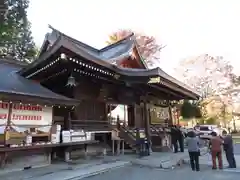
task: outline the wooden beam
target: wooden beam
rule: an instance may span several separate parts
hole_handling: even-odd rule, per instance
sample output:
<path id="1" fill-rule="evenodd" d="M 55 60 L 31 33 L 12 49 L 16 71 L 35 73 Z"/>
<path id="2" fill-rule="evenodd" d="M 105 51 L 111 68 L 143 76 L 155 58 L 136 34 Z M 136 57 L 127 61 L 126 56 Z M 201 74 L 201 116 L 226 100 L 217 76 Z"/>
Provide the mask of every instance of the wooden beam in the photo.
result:
<path id="1" fill-rule="evenodd" d="M 183 95 L 186 96 L 190 97 L 188 98 L 183 98 L 185 99 L 189 99 L 189 98 L 193 99 L 197 99 L 197 98 L 194 94 L 193 96 L 193 92 L 187 92 L 190 90 L 183 90 L 184 87 L 181 87 L 170 82 L 164 81 L 160 82 L 165 86 L 171 89 L 177 89 L 174 91 L 177 91 Z"/>
<path id="2" fill-rule="evenodd" d="M 158 90 L 159 91 L 166 93 L 167 97 L 169 94 L 175 97 L 177 97 L 176 100 L 182 99 L 186 99 L 184 98 L 186 97 L 182 96 L 181 95 L 171 91 L 172 90 L 168 90 L 160 87 L 156 85 L 149 85 L 152 87 Z"/>

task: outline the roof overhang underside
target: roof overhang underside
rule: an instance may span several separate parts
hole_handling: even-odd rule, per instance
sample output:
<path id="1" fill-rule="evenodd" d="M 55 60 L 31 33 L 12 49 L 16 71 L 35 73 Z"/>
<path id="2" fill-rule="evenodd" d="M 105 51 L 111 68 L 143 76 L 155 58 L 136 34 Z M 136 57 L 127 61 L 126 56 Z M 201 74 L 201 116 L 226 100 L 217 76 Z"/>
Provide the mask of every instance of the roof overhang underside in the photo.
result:
<path id="1" fill-rule="evenodd" d="M 26 103 L 36 103 L 42 104 L 40 103 L 55 105 L 64 105 L 68 106 L 77 105 L 79 102 L 73 99 L 57 94 L 42 86 L 40 84 L 27 79 L 21 76 L 17 73 L 21 67 L 2 61 L 0 63 L 0 100 L 7 101 L 14 101 Z"/>

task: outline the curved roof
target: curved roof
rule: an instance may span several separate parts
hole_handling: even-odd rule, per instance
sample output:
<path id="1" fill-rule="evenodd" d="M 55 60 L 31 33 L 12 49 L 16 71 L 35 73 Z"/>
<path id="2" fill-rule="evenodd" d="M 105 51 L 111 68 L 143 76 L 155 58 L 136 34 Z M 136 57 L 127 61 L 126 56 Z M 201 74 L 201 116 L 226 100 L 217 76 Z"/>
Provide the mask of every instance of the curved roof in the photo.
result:
<path id="1" fill-rule="evenodd" d="M 84 43 L 73 38 L 69 36 L 50 26 L 51 30 L 52 28 L 52 33 L 50 33 L 46 34 L 44 44 L 43 42 L 43 48 L 42 46 L 40 55 L 41 54 L 46 50 L 46 46 L 45 49 L 46 44 L 51 46 L 51 45 L 55 43 L 59 37 L 60 36 L 65 39 L 69 41 L 74 43 L 78 48 L 92 56 L 94 58 L 103 60 L 107 62 L 111 63 L 115 61 L 121 60 L 124 58 L 131 56 L 131 52 L 132 53 L 134 48 L 137 48 L 136 43 L 136 41 L 133 33 L 121 40 L 113 44 L 107 46 L 101 49 L 97 49 Z M 140 58 L 141 63 L 145 69 L 147 67 L 146 63 L 142 60 L 140 54 L 138 54 Z"/>
<path id="2" fill-rule="evenodd" d="M 61 95 L 55 93 L 42 86 L 38 83 L 31 80 L 29 80 L 21 76 L 17 73 L 21 68 L 21 67 L 15 64 L 10 64 L 6 62 L 2 61 L 0 61 L 0 93 L 5 94 L 15 95 L 30 96 L 34 98 L 40 98 L 54 100 L 58 101 L 57 105 L 58 104 L 72 104 L 76 104 L 76 100 L 71 99 Z"/>
<path id="3" fill-rule="evenodd" d="M 119 59 L 123 59 L 123 57 L 130 56 L 130 53 L 134 47 L 134 38 L 131 39 L 132 35 L 116 43 L 102 49 L 98 50 L 94 48 L 72 38 L 62 33 L 57 30 L 53 29 L 53 33 L 51 35 L 47 35 L 50 43 L 49 47 L 44 47 L 42 51 L 46 51 L 40 55 L 38 59 L 19 72 L 21 75 L 25 76 L 32 70 L 39 68 L 42 63 L 49 60 L 51 56 L 55 53 L 62 47 L 67 49 L 73 52 L 77 55 L 97 65 L 99 65 L 112 71 L 117 74 L 125 76 L 141 77 L 154 77 L 158 76 L 163 79 L 172 83 L 174 88 L 179 88 L 188 91 L 193 94 L 193 96 L 199 97 L 199 94 L 195 92 L 189 87 L 184 84 L 166 73 L 160 68 L 150 69 L 136 69 L 124 68 L 118 67 L 108 61 L 113 61 Z"/>

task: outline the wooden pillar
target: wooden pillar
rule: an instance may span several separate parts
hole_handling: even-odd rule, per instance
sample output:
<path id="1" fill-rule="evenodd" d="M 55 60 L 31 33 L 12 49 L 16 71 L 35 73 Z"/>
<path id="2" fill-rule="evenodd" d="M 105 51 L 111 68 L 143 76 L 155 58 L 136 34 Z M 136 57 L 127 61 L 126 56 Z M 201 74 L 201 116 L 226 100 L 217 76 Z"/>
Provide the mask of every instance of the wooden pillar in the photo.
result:
<path id="1" fill-rule="evenodd" d="M 65 110 L 64 119 L 64 129 L 67 130 L 71 129 L 72 128 L 71 121 L 71 109 L 67 109 Z"/>
<path id="2" fill-rule="evenodd" d="M 144 107 L 144 102 L 143 100 L 140 104 L 140 108 L 141 116 L 140 115 L 141 120 L 140 118 L 141 123 L 140 124 L 140 128 L 145 128 L 145 124 L 146 126 L 145 121 L 145 107 L 144 109 L 145 105 Z"/>
<path id="3" fill-rule="evenodd" d="M 116 125 L 113 123 L 112 112 L 112 104 L 109 104 L 109 123 L 112 125 Z"/>
<path id="4" fill-rule="evenodd" d="M 117 129 L 119 130 L 121 126 L 120 125 L 120 119 L 118 114 L 117 117 Z"/>
<path id="5" fill-rule="evenodd" d="M 124 110 L 124 124 L 125 128 L 127 125 L 127 121 L 126 118 L 127 120 L 126 111 L 126 107 L 128 106 L 124 105 L 123 104 Z"/>
<path id="6" fill-rule="evenodd" d="M 173 116 L 171 106 L 169 104 L 169 120 L 168 125 L 173 125 L 174 124 L 173 121 Z"/>
<path id="7" fill-rule="evenodd" d="M 127 109 L 128 124 L 129 127 L 134 127 L 135 126 L 134 121 L 135 117 L 134 116 L 134 105 L 129 105 Z"/>
<path id="8" fill-rule="evenodd" d="M 144 112 L 144 119 L 145 131 L 147 139 L 150 140 L 151 138 L 150 127 L 150 123 L 149 120 L 150 122 L 149 116 L 149 112 L 150 114 L 148 106 L 146 101 L 145 100 L 143 108 Z"/>
<path id="9" fill-rule="evenodd" d="M 134 126 L 135 128 L 136 126 L 137 122 L 136 124 L 137 118 L 137 113 L 136 104 L 134 104 L 133 107 L 133 121 L 132 119 Z"/>
<path id="10" fill-rule="evenodd" d="M 108 104 L 109 103 L 105 102 L 105 110 L 104 111 L 105 115 L 104 113 L 105 119 L 110 125 L 110 123 L 108 117 Z"/>

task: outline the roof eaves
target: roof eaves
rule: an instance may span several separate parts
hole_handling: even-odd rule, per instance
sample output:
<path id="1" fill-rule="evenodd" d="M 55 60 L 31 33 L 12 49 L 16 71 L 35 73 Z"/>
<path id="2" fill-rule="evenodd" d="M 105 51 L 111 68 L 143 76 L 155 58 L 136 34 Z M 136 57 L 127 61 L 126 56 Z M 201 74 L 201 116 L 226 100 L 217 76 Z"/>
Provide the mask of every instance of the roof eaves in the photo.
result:
<path id="1" fill-rule="evenodd" d="M 59 37 L 58 37 L 57 41 L 51 46 L 49 50 L 44 53 L 35 61 L 19 71 L 18 73 L 22 75 L 23 74 L 29 70 L 30 69 L 35 67 L 51 56 L 53 54 L 61 47 L 62 40 L 61 36 Z"/>
<path id="2" fill-rule="evenodd" d="M 165 72 L 160 68 L 158 66 L 157 70 L 158 68 L 158 74 L 161 78 L 162 77 L 167 80 L 182 88 L 187 91 L 191 92 L 193 94 L 198 98 L 201 96 L 191 88 L 189 87 L 185 84 L 175 78 L 171 76 Z"/>
<path id="3" fill-rule="evenodd" d="M 78 105 L 80 102 L 80 100 L 79 100 L 68 98 L 64 96 L 58 95 L 60 97 L 58 98 L 43 96 L 41 96 L 29 94 L 25 94 L 20 92 L 12 92 L 0 91 L 0 94 L 4 95 L 9 96 L 6 100 L 10 100 L 17 99 L 22 102 L 23 97 L 29 97 L 34 99 L 38 99 L 42 102 L 44 102 L 48 101 L 50 103 L 48 104 L 57 105 L 67 105 L 65 106 L 74 105 Z M 26 104 L 29 99 L 30 98 L 26 98 Z M 4 96 L 3 97 L 4 99 Z"/>

